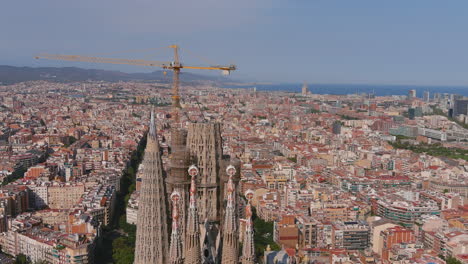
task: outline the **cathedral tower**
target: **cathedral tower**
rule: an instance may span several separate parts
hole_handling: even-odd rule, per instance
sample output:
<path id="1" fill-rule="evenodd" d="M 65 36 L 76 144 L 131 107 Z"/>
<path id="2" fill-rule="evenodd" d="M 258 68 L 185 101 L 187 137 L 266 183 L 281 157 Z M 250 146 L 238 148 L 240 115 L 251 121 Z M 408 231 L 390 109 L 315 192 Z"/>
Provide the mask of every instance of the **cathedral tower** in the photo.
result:
<path id="1" fill-rule="evenodd" d="M 149 130 L 147 138 L 147 144 L 143 161 L 144 167 L 142 177 L 137 225 L 137 230 L 135 252 L 135 264 L 159 263 L 167 263 L 169 250 L 168 235 L 167 203 L 164 177 L 160 153 L 160 149 L 156 131 L 154 114 L 152 111 Z"/>
<path id="2" fill-rule="evenodd" d="M 220 174 L 219 176 L 222 156 L 222 150 L 221 127 L 219 123 L 192 123 L 189 125 L 188 132 L 187 145 L 191 154 L 195 159 L 199 172 L 199 180 L 197 181 L 199 212 L 200 219 L 203 221 L 207 220 L 210 221 L 220 221 Z"/>

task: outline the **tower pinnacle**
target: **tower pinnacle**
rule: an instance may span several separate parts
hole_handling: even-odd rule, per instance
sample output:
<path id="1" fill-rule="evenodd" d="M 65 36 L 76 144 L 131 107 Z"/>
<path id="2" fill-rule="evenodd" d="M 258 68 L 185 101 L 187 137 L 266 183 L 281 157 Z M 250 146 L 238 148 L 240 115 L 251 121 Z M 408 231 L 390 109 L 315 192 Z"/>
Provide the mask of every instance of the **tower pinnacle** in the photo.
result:
<path id="1" fill-rule="evenodd" d="M 245 210 L 246 218 L 246 224 L 244 237 L 243 242 L 242 256 L 241 263 L 244 264 L 254 264 L 255 262 L 254 239 L 252 216 L 251 199 L 253 198 L 253 191 L 251 190 L 247 190 L 249 191 L 246 191 L 245 195 L 248 201 L 248 203 Z"/>
<path id="2" fill-rule="evenodd" d="M 226 170 L 229 177 L 227 185 L 227 204 L 225 212 L 225 216 L 223 230 L 223 239 L 222 258 L 221 263 L 232 264 L 238 264 L 238 236 L 237 219 L 235 201 L 235 186 L 232 178 L 236 172 L 235 166 L 229 165 Z"/>
<path id="3" fill-rule="evenodd" d="M 179 207 L 180 193 L 175 191 L 171 194 L 172 208 L 172 224 L 171 241 L 169 253 L 170 253 L 170 262 L 168 263 L 175 264 L 183 264 L 183 258 L 182 245 L 181 236 L 179 230 L 178 222 L 180 214 L 179 213 Z"/>
<path id="4" fill-rule="evenodd" d="M 197 264 L 201 263 L 200 240 L 199 219 L 198 221 L 197 203 L 196 196 L 197 190 L 196 183 L 196 179 L 195 179 L 198 174 L 198 168 L 193 165 L 189 167 L 188 171 L 191 178 L 189 205 L 186 228 L 185 251 L 184 250 L 185 257 L 184 264 Z"/>

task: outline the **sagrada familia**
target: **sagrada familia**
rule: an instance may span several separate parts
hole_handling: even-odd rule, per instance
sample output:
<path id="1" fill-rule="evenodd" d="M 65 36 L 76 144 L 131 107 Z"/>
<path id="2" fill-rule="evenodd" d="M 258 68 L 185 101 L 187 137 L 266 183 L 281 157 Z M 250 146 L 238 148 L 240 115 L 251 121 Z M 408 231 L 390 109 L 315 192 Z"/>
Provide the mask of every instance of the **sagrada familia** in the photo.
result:
<path id="1" fill-rule="evenodd" d="M 237 187 L 239 180 L 240 162 L 223 156 L 222 149 L 221 128 L 219 123 L 191 123 L 186 130 L 179 128 L 171 128 L 171 151 L 166 171 L 163 167 L 154 115 L 152 112 L 143 164 L 140 194 L 134 264 L 203 264 L 251 264 L 255 263 L 251 201 L 253 194 L 250 190 L 246 192 L 247 204 L 239 197 Z M 242 232 L 240 223 L 241 215 L 243 219 Z M 242 252 L 238 249 L 242 241 Z"/>

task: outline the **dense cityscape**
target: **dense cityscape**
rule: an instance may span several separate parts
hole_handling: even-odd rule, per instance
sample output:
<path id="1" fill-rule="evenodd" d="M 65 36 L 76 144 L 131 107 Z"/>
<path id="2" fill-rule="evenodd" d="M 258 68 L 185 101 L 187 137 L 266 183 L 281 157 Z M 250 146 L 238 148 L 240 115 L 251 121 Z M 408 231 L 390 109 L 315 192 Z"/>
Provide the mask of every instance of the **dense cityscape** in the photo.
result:
<path id="1" fill-rule="evenodd" d="M 379 96 L 370 93 L 337 95 L 313 94 L 304 83 L 301 93 L 257 91 L 253 86 L 247 89 L 225 89 L 210 81 L 183 83 L 181 91 L 181 109 L 174 112 L 171 86 L 166 83 L 89 81 L 67 83 L 33 81 L 1 86 L 0 137 L 0 233 L 0 263 L 321 263 L 468 263 L 468 257 L 468 112 L 468 98 L 455 94 L 410 90 L 407 95 Z"/>

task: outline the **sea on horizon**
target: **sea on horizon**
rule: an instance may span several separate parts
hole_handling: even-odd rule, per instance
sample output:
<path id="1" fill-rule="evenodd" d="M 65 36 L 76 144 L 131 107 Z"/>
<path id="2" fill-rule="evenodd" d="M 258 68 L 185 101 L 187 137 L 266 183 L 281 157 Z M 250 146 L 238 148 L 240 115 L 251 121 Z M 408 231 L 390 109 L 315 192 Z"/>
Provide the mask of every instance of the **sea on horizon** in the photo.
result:
<path id="1" fill-rule="evenodd" d="M 408 95 L 409 90 L 416 90 L 416 96 L 422 98 L 425 91 L 430 92 L 430 98 L 433 98 L 434 93 L 444 94 L 444 93 L 468 96 L 468 87 L 458 86 L 434 86 L 412 85 L 381 85 L 359 84 L 308 84 L 308 89 L 311 93 L 322 94 L 343 95 L 348 94 L 375 93 L 376 96 L 403 95 Z M 304 84 L 259 84 L 255 85 L 249 84 L 250 85 L 225 86 L 225 88 L 251 88 L 256 87 L 258 91 L 272 91 L 301 92 L 302 86 Z"/>

